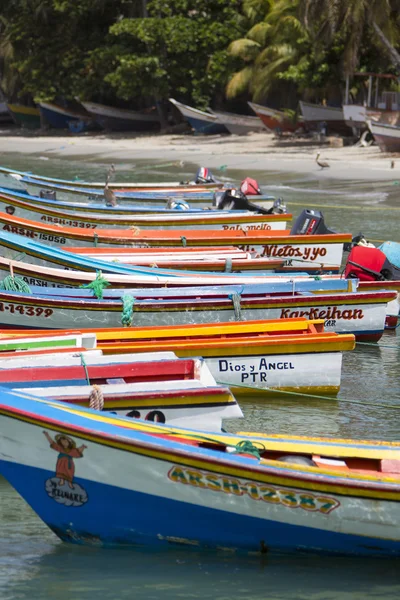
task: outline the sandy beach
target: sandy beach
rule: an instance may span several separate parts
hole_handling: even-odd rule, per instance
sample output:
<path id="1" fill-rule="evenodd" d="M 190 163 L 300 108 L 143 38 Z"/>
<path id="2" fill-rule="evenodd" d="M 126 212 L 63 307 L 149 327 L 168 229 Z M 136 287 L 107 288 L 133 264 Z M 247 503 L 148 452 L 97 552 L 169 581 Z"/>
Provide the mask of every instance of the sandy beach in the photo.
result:
<path id="1" fill-rule="evenodd" d="M 251 133 L 245 136 L 199 136 L 180 134 L 136 135 L 125 133 L 106 133 L 75 135 L 67 133 L 63 135 L 47 132 L 41 134 L 9 128 L 0 130 L 0 156 L 4 153 L 19 153 L 47 157 L 64 157 L 68 159 L 102 160 L 116 163 L 134 160 L 165 161 L 182 161 L 211 168 L 238 169 L 251 171 L 294 172 L 307 174 L 316 179 L 377 180 L 397 180 L 400 176 L 400 155 L 383 154 L 376 145 L 365 147 L 355 145 L 340 147 L 331 147 L 328 142 L 321 143 L 317 140 L 299 139 L 277 139 L 273 134 L 263 133 Z M 329 162 L 330 168 L 322 169 L 315 162 L 317 152 L 321 152 L 321 160 Z M 393 159 L 395 164 L 391 166 Z"/>

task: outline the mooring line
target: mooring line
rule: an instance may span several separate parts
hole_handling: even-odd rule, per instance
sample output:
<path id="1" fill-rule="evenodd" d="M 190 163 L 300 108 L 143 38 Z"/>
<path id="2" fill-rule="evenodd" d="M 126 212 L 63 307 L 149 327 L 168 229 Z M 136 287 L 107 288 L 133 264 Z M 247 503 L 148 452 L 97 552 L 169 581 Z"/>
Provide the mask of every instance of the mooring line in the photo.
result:
<path id="1" fill-rule="evenodd" d="M 350 399 L 345 399 L 341 398 L 318 395 L 310 394 L 306 394 L 298 392 L 294 392 L 285 390 L 281 390 L 267 387 L 263 388 L 256 386 L 247 385 L 235 383 L 230 383 L 218 380 L 217 381 L 218 384 L 227 386 L 228 387 L 235 387 L 246 388 L 250 390 L 264 391 L 268 391 L 274 393 L 292 395 L 303 397 L 310 399 L 317 399 L 328 400 L 331 402 L 335 400 L 339 402 L 355 404 L 365 406 L 371 406 L 381 408 L 385 408 L 393 410 L 400 410 L 400 405 L 398 406 L 389 405 L 366 402 Z"/>

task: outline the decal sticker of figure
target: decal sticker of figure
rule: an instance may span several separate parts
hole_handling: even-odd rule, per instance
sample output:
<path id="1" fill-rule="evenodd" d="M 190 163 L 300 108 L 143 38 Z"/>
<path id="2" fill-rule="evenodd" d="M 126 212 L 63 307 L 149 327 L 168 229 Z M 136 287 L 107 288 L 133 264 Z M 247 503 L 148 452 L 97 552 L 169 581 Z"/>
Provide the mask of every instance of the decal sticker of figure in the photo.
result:
<path id="1" fill-rule="evenodd" d="M 70 506 L 80 506 L 86 502 L 88 498 L 86 492 L 83 487 L 74 481 L 75 469 L 74 459 L 83 457 L 83 453 L 87 446 L 83 445 L 77 447 L 75 440 L 64 434 L 57 434 L 54 439 L 50 435 L 47 431 L 42 431 L 48 441 L 52 449 L 59 453 L 57 458 L 56 469 L 56 476 L 46 481 L 46 490 L 49 496 L 53 498 L 56 502 Z"/>

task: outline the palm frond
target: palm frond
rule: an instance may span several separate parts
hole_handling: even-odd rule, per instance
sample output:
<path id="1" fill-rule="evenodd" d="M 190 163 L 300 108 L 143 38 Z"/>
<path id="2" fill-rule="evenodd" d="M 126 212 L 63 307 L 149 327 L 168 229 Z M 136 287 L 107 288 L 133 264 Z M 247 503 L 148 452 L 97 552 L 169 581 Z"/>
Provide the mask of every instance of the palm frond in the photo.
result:
<path id="1" fill-rule="evenodd" d="M 229 100 L 239 96 L 248 90 L 251 81 L 253 77 L 254 71 L 254 67 L 248 66 L 236 73 L 235 73 L 229 82 L 226 88 L 226 96 Z"/>
<path id="2" fill-rule="evenodd" d="M 261 49 L 261 45 L 255 41 L 246 38 L 242 38 L 231 43 L 228 48 L 228 52 L 233 56 L 240 58 L 246 62 L 249 62 L 255 59 L 258 55 Z"/>

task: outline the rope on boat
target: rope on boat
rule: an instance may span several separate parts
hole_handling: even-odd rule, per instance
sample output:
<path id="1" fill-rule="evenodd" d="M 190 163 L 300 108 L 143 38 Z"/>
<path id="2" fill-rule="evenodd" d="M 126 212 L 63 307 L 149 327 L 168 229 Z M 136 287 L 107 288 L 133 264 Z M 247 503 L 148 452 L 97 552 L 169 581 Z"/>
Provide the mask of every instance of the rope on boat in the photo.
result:
<path id="1" fill-rule="evenodd" d="M 0 283 L 0 290 L 19 292 L 27 293 L 31 293 L 31 290 L 29 286 L 22 277 L 16 276 L 15 278 L 14 274 L 12 262 L 10 260 L 9 266 L 10 274 L 3 279 Z"/>
<path id="2" fill-rule="evenodd" d="M 80 356 L 81 360 L 81 365 L 84 369 L 86 377 L 87 382 L 87 386 L 88 384 L 90 386 L 91 384 L 87 367 L 83 354 L 81 352 Z"/>
<path id="3" fill-rule="evenodd" d="M 140 228 L 136 226 L 131 226 L 130 229 L 132 232 L 134 236 L 138 236 L 140 232 Z"/>
<path id="4" fill-rule="evenodd" d="M 187 247 L 187 241 L 186 237 L 182 236 L 181 237 L 181 242 L 183 247 Z"/>
<path id="5" fill-rule="evenodd" d="M 233 454 L 249 454 L 255 456 L 259 460 L 261 459 L 260 452 L 258 448 L 249 440 L 241 440 L 236 444 L 235 449 L 230 452 Z M 263 446 L 260 451 L 265 450 Z"/>
<path id="6" fill-rule="evenodd" d="M 232 258 L 228 257 L 230 258 L 226 258 L 225 263 L 225 267 L 224 271 L 230 273 L 232 272 Z"/>
<path id="7" fill-rule="evenodd" d="M 104 288 L 108 287 L 110 284 L 102 275 L 101 269 L 97 271 L 96 279 L 88 284 L 81 284 L 80 288 L 92 290 L 94 296 L 98 299 L 103 299 L 103 292 Z"/>
<path id="8" fill-rule="evenodd" d="M 235 316 L 236 321 L 242 321 L 241 304 L 241 296 L 238 292 L 234 292 L 228 296 L 229 298 L 232 302 L 234 310 Z"/>
<path id="9" fill-rule="evenodd" d="M 121 318 L 121 322 L 124 327 L 130 327 L 132 323 L 133 317 L 133 310 L 135 299 L 132 295 L 128 294 L 124 294 L 121 299 L 123 304 L 123 309 Z"/>
<path id="10" fill-rule="evenodd" d="M 247 385 L 236 383 L 230 383 L 218 380 L 217 381 L 218 384 L 230 387 L 246 388 L 250 390 L 267 391 L 274 393 L 305 397 L 309 399 L 318 399 L 327 400 L 331 402 L 335 401 L 340 402 L 354 404 L 365 406 L 371 406 L 379 408 L 384 408 L 394 410 L 400 410 L 400 405 L 390 405 L 359 401 L 357 400 L 340 398 L 336 398 L 328 396 L 309 394 L 267 387 L 262 388 L 257 386 Z"/>
<path id="11" fill-rule="evenodd" d="M 89 400 L 89 406 L 90 408 L 95 410 L 102 411 L 104 406 L 104 396 L 100 386 L 96 385 L 93 385 L 90 393 Z"/>
<path id="12" fill-rule="evenodd" d="M 98 245 L 98 239 L 99 237 L 97 233 L 94 233 L 94 247 L 97 247 Z"/>

